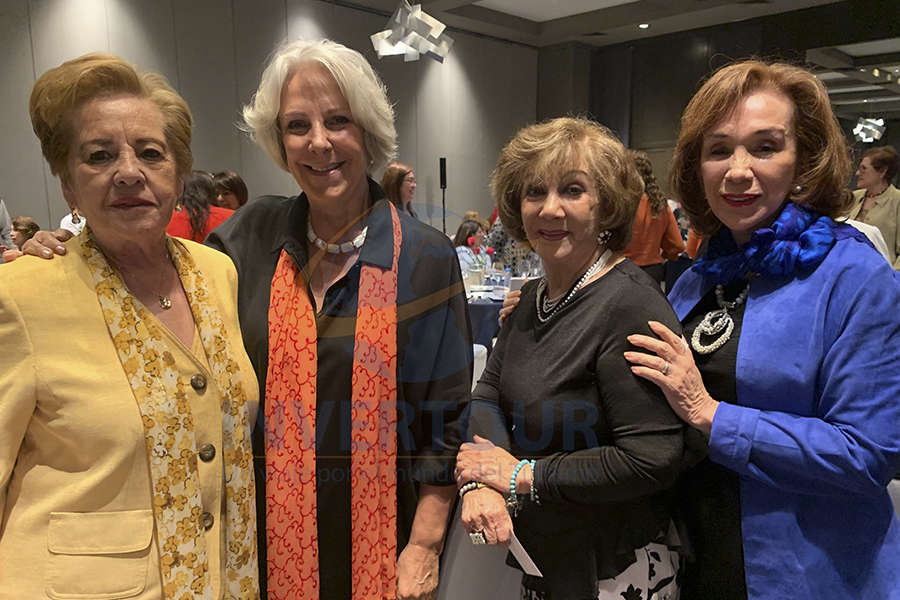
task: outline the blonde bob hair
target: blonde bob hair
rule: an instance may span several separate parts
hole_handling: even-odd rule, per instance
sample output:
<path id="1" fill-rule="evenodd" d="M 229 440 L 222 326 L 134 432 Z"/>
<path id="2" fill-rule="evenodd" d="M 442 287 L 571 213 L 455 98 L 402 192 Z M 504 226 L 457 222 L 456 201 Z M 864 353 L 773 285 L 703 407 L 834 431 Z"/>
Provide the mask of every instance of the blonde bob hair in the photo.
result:
<path id="1" fill-rule="evenodd" d="M 396 135 L 393 109 L 387 97 L 387 90 L 379 77 L 361 54 L 340 44 L 326 39 L 314 41 L 301 40 L 285 43 L 275 50 L 264 71 L 258 88 L 248 105 L 243 108 L 244 128 L 280 168 L 288 172 L 279 120 L 282 87 L 299 65 L 305 62 L 319 62 L 331 73 L 348 103 L 353 119 L 363 131 L 370 174 L 383 169 L 393 158 L 396 152 Z"/>
<path id="2" fill-rule="evenodd" d="M 847 212 L 853 201 L 851 192 L 847 189 L 852 167 L 847 145 L 839 124 L 832 110 L 827 92 L 821 82 L 805 69 L 784 63 L 767 64 L 757 60 L 748 60 L 729 65 L 715 72 L 702 86 L 690 101 L 681 118 L 681 129 L 674 153 L 671 171 L 671 189 L 681 203 L 694 229 L 702 235 L 713 235 L 722 224 L 709 208 L 700 174 L 701 151 L 704 136 L 732 113 L 743 98 L 759 90 L 773 90 L 784 94 L 794 105 L 793 129 L 797 142 L 797 158 L 794 183 L 798 188 L 788 197 L 794 202 L 803 204 L 824 215 L 836 218 Z"/>
<path id="3" fill-rule="evenodd" d="M 597 232 L 607 230 L 612 234 L 606 246 L 613 250 L 620 250 L 626 247 L 630 239 L 633 220 L 644 188 L 642 180 L 623 146 L 607 128 L 595 122 L 582 118 L 563 117 L 528 126 L 520 130 L 502 150 L 490 183 L 491 192 L 499 208 L 499 216 L 507 232 L 517 241 L 527 241 L 521 214 L 522 202 L 528 186 L 547 181 L 574 168 L 583 169 L 591 179 L 598 193 Z"/>
<path id="4" fill-rule="evenodd" d="M 178 177 L 182 179 L 191 171 L 193 160 L 191 148 L 192 116 L 186 103 L 161 75 L 150 72 L 139 73 L 133 65 L 114 55 L 93 53 L 66 62 L 44 73 L 35 83 L 31 92 L 29 108 L 33 129 L 40 142 L 43 154 L 53 174 L 66 181 L 69 175 L 67 169 L 69 153 L 74 134 L 71 123 L 74 112 L 85 103 L 93 99 L 126 95 L 148 100 L 157 106 L 163 119 L 165 140 L 172 153 Z"/>

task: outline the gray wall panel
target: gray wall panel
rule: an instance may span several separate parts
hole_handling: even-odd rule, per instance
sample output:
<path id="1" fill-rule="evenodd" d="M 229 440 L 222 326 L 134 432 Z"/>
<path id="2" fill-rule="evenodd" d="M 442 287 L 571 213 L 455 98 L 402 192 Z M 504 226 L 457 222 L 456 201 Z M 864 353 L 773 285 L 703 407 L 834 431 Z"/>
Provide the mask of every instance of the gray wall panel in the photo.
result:
<path id="1" fill-rule="evenodd" d="M 37 76 L 65 61 L 90 52 L 109 52 L 108 25 L 105 0 L 31 0 L 30 5 L 32 46 L 34 54 L 34 70 Z M 56 227 L 64 214 L 69 210 L 63 198 L 58 179 L 51 175 L 45 162 L 42 167 L 46 196 L 45 201 L 46 211 L 33 215 L 42 226 Z"/>
<path id="2" fill-rule="evenodd" d="M 109 51 L 138 65 L 143 69 L 157 72 L 164 76 L 177 90 L 180 86 L 172 4 L 172 0 L 160 0 L 149 2 L 142 0 L 105 0 L 108 23 Z"/>
<path id="3" fill-rule="evenodd" d="M 173 19 L 177 43 L 178 79 L 181 93 L 192 109 L 194 128 L 192 146 L 195 168 L 214 172 L 224 169 L 240 171 L 240 145 L 239 132 L 233 124 L 238 121 L 239 113 L 236 105 L 237 93 L 234 64 L 235 46 L 232 35 L 231 2 L 223 3 L 218 0 L 194 0 L 189 3 L 175 1 Z"/>
<path id="4" fill-rule="evenodd" d="M 287 26 L 284 0 L 233 0 L 233 34 L 236 51 L 234 60 L 238 99 L 235 109 L 240 114 L 241 107 L 249 101 L 256 90 L 267 58 L 277 44 L 286 39 Z M 289 174 L 275 166 L 265 153 L 245 135 L 239 134 L 240 168 L 235 170 L 245 179 L 251 198 L 261 195 L 294 193 L 297 187 L 293 179 Z"/>
<path id="5" fill-rule="evenodd" d="M 0 66 L 0 105 L 5 109 L 0 112 L 0 129 L 3 133 L 0 149 L 0 194 L 4 199 L 11 216 L 24 215 L 34 216 L 41 222 L 49 222 L 49 211 L 42 157 L 39 144 L 31 129 L 28 113 L 29 92 L 34 80 L 33 63 L 29 25 L 27 0 L 6 0 L 0 9 L 0 39 L 4 39 L 4 54 Z"/>

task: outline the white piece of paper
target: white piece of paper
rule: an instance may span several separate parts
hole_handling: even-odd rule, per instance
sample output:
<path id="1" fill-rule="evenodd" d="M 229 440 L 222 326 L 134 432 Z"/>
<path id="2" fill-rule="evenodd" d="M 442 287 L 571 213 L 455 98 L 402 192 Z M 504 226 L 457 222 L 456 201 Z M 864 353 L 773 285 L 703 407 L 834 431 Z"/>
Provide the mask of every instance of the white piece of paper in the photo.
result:
<path id="1" fill-rule="evenodd" d="M 538 577 L 542 577 L 542 574 L 536 565 L 520 543 L 514 533 L 512 533 L 509 545 L 509 549 L 526 574 Z"/>

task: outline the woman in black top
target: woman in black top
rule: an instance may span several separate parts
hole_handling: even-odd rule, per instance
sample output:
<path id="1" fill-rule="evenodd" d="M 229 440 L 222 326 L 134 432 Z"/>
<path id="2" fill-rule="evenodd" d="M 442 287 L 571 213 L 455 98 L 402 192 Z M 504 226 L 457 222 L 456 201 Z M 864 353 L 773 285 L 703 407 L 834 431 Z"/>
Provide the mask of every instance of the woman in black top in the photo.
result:
<path id="1" fill-rule="evenodd" d="M 463 494 L 463 521 L 474 543 L 507 543 L 514 521 L 516 534 L 544 577 L 524 576 L 523 597 L 545 599 L 646 598 L 677 593 L 675 578 L 678 561 L 666 489 L 673 483 L 683 458 L 683 429 L 658 389 L 632 374 L 622 354 L 629 349 L 626 336 L 634 327 L 648 332 L 648 320 L 661 320 L 677 330 L 677 320 L 655 283 L 622 255 L 643 188 L 621 145 L 603 126 L 581 119 L 561 118 L 525 128 L 502 151 L 491 183 L 504 226 L 516 239 L 527 239 L 541 258 L 547 276 L 524 286 L 520 304 L 505 323 L 485 372 L 473 393 L 471 426 L 476 442 L 463 444 L 457 459 L 457 478 Z"/>

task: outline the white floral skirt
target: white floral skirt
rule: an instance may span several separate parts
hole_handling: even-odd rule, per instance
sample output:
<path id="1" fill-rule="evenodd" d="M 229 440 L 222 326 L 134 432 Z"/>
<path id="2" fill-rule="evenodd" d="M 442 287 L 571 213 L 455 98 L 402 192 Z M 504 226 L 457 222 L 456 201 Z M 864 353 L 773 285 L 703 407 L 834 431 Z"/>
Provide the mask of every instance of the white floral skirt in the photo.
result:
<path id="1" fill-rule="evenodd" d="M 636 561 L 625 570 L 614 578 L 600 580 L 597 584 L 597 600 L 678 600 L 679 596 L 677 578 L 680 562 L 679 552 L 669 549 L 665 544 L 651 543 L 635 551 Z M 522 587 L 522 600 L 553 600 L 550 594 Z"/>

